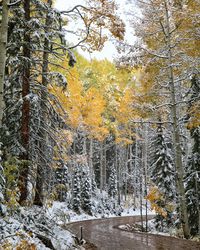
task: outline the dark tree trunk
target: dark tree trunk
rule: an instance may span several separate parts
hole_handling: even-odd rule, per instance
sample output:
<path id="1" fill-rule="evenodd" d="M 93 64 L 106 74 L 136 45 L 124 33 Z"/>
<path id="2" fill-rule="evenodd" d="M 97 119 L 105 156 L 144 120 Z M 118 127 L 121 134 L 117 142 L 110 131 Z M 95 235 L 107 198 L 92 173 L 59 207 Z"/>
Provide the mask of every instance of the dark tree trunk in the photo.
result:
<path id="1" fill-rule="evenodd" d="M 39 158 L 39 163 L 37 167 L 37 177 L 36 182 L 35 195 L 34 204 L 39 206 L 43 206 L 44 200 L 44 190 L 46 181 L 45 174 L 46 171 L 48 167 L 48 162 L 44 159 L 46 159 L 48 135 L 45 129 L 44 128 L 46 127 L 47 123 L 47 97 L 46 86 L 47 88 L 48 82 L 48 77 L 47 79 L 48 71 L 48 65 L 50 44 L 49 39 L 45 38 L 44 43 L 43 63 L 42 74 L 42 84 L 45 88 L 42 92 L 41 97 L 42 102 L 41 103 L 41 118 L 43 121 L 43 125 L 40 129 L 39 135 L 40 139 L 39 143 L 40 151 L 42 155 Z M 47 33 L 51 24 L 51 17 L 50 19 L 47 12 L 46 21 Z M 47 2 L 51 8 L 52 5 L 52 0 L 48 0 Z"/>
<path id="2" fill-rule="evenodd" d="M 30 21 L 30 0 L 26 0 L 25 2 L 24 0 L 24 10 L 25 24 L 27 25 L 25 28 L 24 34 L 24 38 L 23 55 L 26 60 L 26 62 L 24 62 L 24 67 L 22 79 L 22 96 L 23 100 L 22 109 L 22 119 L 21 134 L 22 144 L 25 150 L 22 154 L 20 158 L 23 162 L 22 168 L 20 172 L 19 182 L 20 194 L 20 198 L 19 202 L 22 206 L 26 200 L 28 195 L 27 185 L 28 179 L 28 168 L 29 162 L 28 164 L 29 156 L 29 144 L 30 128 L 29 130 L 30 124 L 30 103 L 27 97 L 27 96 L 30 92 L 30 61 L 29 63 L 30 55 L 30 35 L 27 23 Z"/>
<path id="3" fill-rule="evenodd" d="M 8 30 L 8 17 L 9 13 L 8 4 L 8 0 L 3 0 L 2 5 L 2 19 L 0 29 L 1 34 L 0 35 L 0 129 L 2 126 L 3 113 L 4 105 L 3 95 L 4 89 L 4 77 L 5 73 L 6 55 L 7 38 Z M 1 136 L 1 132 L 0 134 Z"/>

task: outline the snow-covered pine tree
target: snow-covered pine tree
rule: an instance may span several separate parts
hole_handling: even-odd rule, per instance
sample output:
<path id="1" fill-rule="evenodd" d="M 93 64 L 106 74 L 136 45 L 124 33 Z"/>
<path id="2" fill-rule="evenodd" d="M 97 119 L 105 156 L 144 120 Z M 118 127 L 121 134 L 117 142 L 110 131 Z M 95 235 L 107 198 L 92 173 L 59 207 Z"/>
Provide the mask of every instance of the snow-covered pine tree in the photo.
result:
<path id="1" fill-rule="evenodd" d="M 157 128 L 155 136 L 152 143 L 153 152 L 151 152 L 151 179 L 156 186 L 157 186 L 159 191 L 163 196 L 163 200 L 159 202 L 158 206 L 165 209 L 167 212 L 167 216 L 165 217 L 159 214 L 155 218 L 158 230 L 162 230 L 164 224 L 168 226 L 172 223 L 171 218 L 171 211 L 167 208 L 170 203 L 172 203 L 175 197 L 175 173 L 173 163 L 172 151 L 171 151 L 169 143 L 165 136 L 163 129 L 161 119 L 159 124 L 157 124 Z"/>
<path id="2" fill-rule="evenodd" d="M 66 201 L 68 188 L 69 180 L 68 172 L 68 168 L 66 164 L 61 163 L 59 167 L 55 170 L 55 179 L 56 191 L 58 196 L 58 200 L 61 202 Z"/>
<path id="3" fill-rule="evenodd" d="M 93 165 L 95 180 L 97 187 L 98 188 L 100 188 L 100 152 L 99 154 L 100 150 L 100 143 L 96 140 L 94 140 L 93 143 Z"/>
<path id="4" fill-rule="evenodd" d="M 117 177 L 116 168 L 115 170 L 114 163 L 111 167 L 110 165 L 110 175 L 108 181 L 108 193 L 110 197 L 115 198 L 117 194 Z"/>
<path id="5" fill-rule="evenodd" d="M 8 56 L 6 72 L 6 79 L 4 96 L 6 108 L 3 123 L 4 136 L 3 137 L 4 146 L 9 154 L 19 157 L 25 163 L 21 173 L 20 184 L 21 194 L 20 203 L 23 203 L 27 198 L 27 185 L 28 176 L 34 172 L 37 167 L 36 194 L 35 204 L 39 205 L 43 205 L 43 192 L 46 181 L 45 173 L 48 173 L 47 168 L 52 164 L 53 158 L 53 147 L 55 146 L 56 136 L 55 132 L 62 122 L 51 102 L 54 97 L 48 90 L 48 83 L 66 86 L 66 80 L 59 73 L 53 72 L 49 72 L 48 67 L 54 57 L 58 55 L 57 50 L 64 47 L 64 33 L 62 29 L 62 21 L 61 14 L 51 6 L 51 1 L 43 2 L 45 1 L 28 0 L 30 1 L 19 1 L 11 10 L 12 15 L 9 21 L 8 38 L 8 48 L 7 52 Z M 34 168 L 31 163 L 34 161 Z"/>
<path id="6" fill-rule="evenodd" d="M 51 105 L 51 101 L 54 96 L 50 94 L 48 88 L 50 84 L 66 87 L 66 81 L 64 77 L 55 71 L 50 71 L 50 67 L 52 64 L 54 58 L 58 56 L 56 51 L 58 48 L 63 49 L 65 44 L 64 33 L 62 29 L 62 21 L 61 14 L 57 10 L 53 8 L 53 0 L 48 0 L 40 6 L 41 12 L 40 28 L 42 33 L 41 46 L 41 52 L 40 56 L 42 59 L 42 67 L 40 71 L 35 71 L 36 75 L 41 76 L 41 84 L 36 87 L 41 89 L 35 94 L 38 95 L 38 103 L 32 104 L 33 116 L 33 124 L 36 128 L 37 134 L 36 146 L 33 146 L 33 150 L 37 147 L 39 154 L 37 168 L 36 192 L 34 204 L 42 206 L 44 201 L 44 189 L 47 192 L 51 190 L 48 184 L 47 180 L 52 179 L 54 174 L 51 167 L 53 160 L 53 148 L 60 142 L 55 140 L 57 128 L 61 128 L 64 122 L 56 110 L 55 106 Z M 37 117 L 33 115 L 37 113 Z"/>
<path id="7" fill-rule="evenodd" d="M 80 213 L 81 201 L 81 171 L 78 164 L 74 166 L 74 170 L 72 184 L 72 207 L 74 211 L 78 213 L 79 211 Z"/>
<path id="8" fill-rule="evenodd" d="M 6 110 L 4 119 L 4 146 L 9 154 L 20 157 L 24 164 L 20 177 L 20 187 L 21 193 L 20 204 L 24 203 L 28 195 L 27 189 L 29 176 L 32 175 L 33 183 L 36 188 L 34 204 L 42 206 L 45 196 L 43 191 L 47 188 L 47 176 L 50 177 L 49 173 L 53 160 L 54 147 L 57 143 L 57 137 L 56 133 L 59 128 L 64 126 L 63 121 L 58 110 L 62 109 L 54 95 L 50 93 L 48 87 L 55 84 L 66 87 L 66 81 L 64 77 L 57 72 L 50 72 L 48 67 L 51 63 L 55 66 L 54 58 L 60 58 L 68 52 L 69 58 L 69 66 L 73 66 L 76 61 L 71 50 L 83 42 L 87 40 L 89 30 L 93 30 L 97 35 L 95 23 L 93 29 L 89 29 L 88 22 L 84 22 L 85 26 L 85 33 L 81 27 L 80 37 L 83 36 L 77 44 L 67 47 L 65 39 L 67 31 L 62 28 L 64 23 L 62 15 L 72 16 L 72 21 L 75 16 L 79 15 L 81 21 L 84 15 L 94 21 L 99 18 L 99 8 L 108 21 L 108 26 L 105 22 L 105 28 L 108 28 L 113 35 L 121 39 L 124 33 L 124 26 L 120 19 L 113 13 L 111 9 L 115 12 L 115 6 L 108 2 L 107 6 L 111 7 L 109 15 L 104 4 L 90 4 L 88 9 L 81 6 L 76 6 L 70 10 L 60 12 L 52 7 L 53 0 L 23 0 L 21 1 L 12 1 L 12 9 L 10 17 L 9 26 L 7 73 L 8 81 L 6 82 L 5 95 Z M 90 7 L 93 10 L 92 13 L 95 17 L 91 17 Z M 93 39 L 91 39 L 91 47 L 96 48 L 93 45 Z M 97 46 L 100 49 L 99 45 L 104 40 L 101 39 Z M 35 171 L 37 176 L 36 181 L 34 176 Z M 81 14 L 82 10 L 85 14 Z M 116 25 L 117 29 L 113 29 Z"/>
<path id="9" fill-rule="evenodd" d="M 106 138 L 106 145 L 107 143 L 106 147 L 107 147 L 106 153 L 106 157 L 107 171 L 107 182 L 108 182 L 112 167 L 113 166 L 115 165 L 115 155 L 116 157 L 115 152 L 116 154 L 115 149 L 115 136 L 111 134 Z"/>
<path id="10" fill-rule="evenodd" d="M 92 215 L 92 210 L 91 212 L 92 207 L 91 198 L 91 180 L 89 174 L 89 170 L 87 166 L 84 166 L 80 165 L 80 166 L 82 170 L 81 187 L 81 206 L 84 211 L 89 214 Z"/>
<path id="11" fill-rule="evenodd" d="M 95 174 L 93 172 L 91 180 L 91 189 L 92 195 L 94 198 L 97 194 L 97 186 L 95 178 Z"/>
<path id="12" fill-rule="evenodd" d="M 4 147 L 9 154 L 18 156 L 22 150 L 22 146 L 20 142 L 20 126 L 22 101 L 21 98 L 21 81 L 20 77 L 21 73 L 20 65 L 23 66 L 22 59 L 22 55 L 20 58 L 21 53 L 19 48 L 22 48 L 23 34 L 23 25 L 22 23 L 24 18 L 23 14 L 23 10 L 22 6 L 18 4 L 14 7 L 13 7 L 11 12 L 12 14 L 9 19 L 8 34 L 8 40 L 7 53 L 8 57 L 7 60 L 5 73 L 4 94 L 5 109 L 3 118 L 2 135 L 2 139 Z"/>
<path id="13" fill-rule="evenodd" d="M 191 234 L 194 235 L 200 235 L 200 206 L 199 208 L 200 200 L 200 126 L 198 118 L 196 111 L 199 112 L 200 92 L 200 82 L 196 75 L 191 79 L 191 93 L 189 102 L 188 127 L 190 131 L 192 142 L 192 151 L 189 157 L 186 170 L 186 176 L 185 180 L 186 186 L 186 194 L 187 204 Z"/>

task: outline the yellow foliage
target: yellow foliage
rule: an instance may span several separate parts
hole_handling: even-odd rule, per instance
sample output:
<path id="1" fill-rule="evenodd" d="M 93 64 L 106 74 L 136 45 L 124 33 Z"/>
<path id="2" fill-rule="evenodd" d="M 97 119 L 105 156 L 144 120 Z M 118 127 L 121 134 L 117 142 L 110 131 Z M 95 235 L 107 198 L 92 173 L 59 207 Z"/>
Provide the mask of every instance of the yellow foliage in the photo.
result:
<path id="1" fill-rule="evenodd" d="M 90 88 L 85 94 L 83 101 L 84 101 L 82 107 L 81 111 L 83 119 L 83 122 L 86 126 L 91 127 L 89 126 L 95 127 L 99 127 L 97 126 L 102 125 L 103 120 L 102 119 L 102 115 L 105 109 L 105 102 L 102 96 L 97 89 L 93 88 Z"/>
<path id="2" fill-rule="evenodd" d="M 3 242 L 0 246 L 0 250 L 14 250 L 12 249 L 21 250 L 36 250 L 37 248 L 35 244 L 31 243 L 27 240 L 26 239 L 22 239 L 17 246 L 12 244 L 11 242 L 7 240 Z"/>
<path id="3" fill-rule="evenodd" d="M 157 187 L 155 186 L 151 188 L 146 198 L 151 202 L 153 202 L 162 198 L 162 196 Z"/>
<path id="4" fill-rule="evenodd" d="M 14 212 L 19 205 L 18 200 L 19 202 L 19 190 L 18 185 L 19 179 L 18 181 L 19 176 L 19 172 L 23 162 L 14 157 L 10 157 L 7 161 L 4 162 L 4 173 L 6 180 L 6 199 L 5 203 L 6 205 L 9 209 L 11 213 Z"/>
<path id="5" fill-rule="evenodd" d="M 7 240 L 3 242 L 0 246 L 0 250 L 13 250 L 13 246 L 12 246 L 11 242 L 10 242 Z"/>
<path id="6" fill-rule="evenodd" d="M 139 117 L 138 111 L 133 108 L 133 104 L 136 100 L 134 97 L 136 79 L 138 79 L 139 75 L 137 70 L 117 69 L 114 64 L 106 60 L 99 61 L 95 60 L 89 61 L 76 53 L 77 63 L 74 68 L 66 70 L 65 73 L 61 68 L 61 72 L 66 76 L 68 85 L 67 87 L 67 91 L 63 91 L 60 87 L 50 86 L 51 93 L 55 95 L 62 105 L 64 112 L 57 107 L 58 112 L 63 115 L 66 122 L 74 131 L 82 129 L 88 137 L 97 139 L 101 141 L 111 132 L 114 132 L 119 143 L 130 144 L 131 130 L 129 125 L 134 116 Z M 68 60 L 66 57 L 64 61 Z"/>
<path id="7" fill-rule="evenodd" d="M 123 124 L 127 124 L 132 118 L 133 120 L 134 114 L 133 105 L 134 97 L 133 99 L 133 94 L 130 89 L 127 89 L 123 95 L 119 100 L 119 104 L 117 112 L 116 111 L 115 116 L 119 123 Z"/>
<path id="8" fill-rule="evenodd" d="M 63 108 L 67 114 L 66 121 L 72 128 L 77 129 L 81 127 L 88 133 L 92 134 L 93 137 L 98 138 L 102 137 L 104 133 L 107 134 L 106 129 L 103 129 L 103 113 L 105 109 L 105 105 L 106 103 L 103 96 L 96 88 L 92 87 L 86 90 L 84 89 L 83 84 L 80 79 L 79 74 L 76 67 L 67 72 L 68 88 L 67 92 L 58 87 L 52 86 L 50 89 L 51 93 L 57 97 Z M 56 110 L 60 113 L 62 113 L 62 110 Z"/>
<path id="9" fill-rule="evenodd" d="M 146 195 L 146 199 L 150 201 L 151 205 L 151 208 L 157 213 L 161 215 L 165 218 L 167 217 L 167 212 L 164 208 L 159 206 L 157 203 L 158 202 L 163 200 L 164 199 L 162 194 L 160 192 L 156 186 L 155 186 L 151 188 L 147 196 Z"/>
<path id="10" fill-rule="evenodd" d="M 117 137 L 115 141 L 117 144 L 126 145 L 130 145 L 134 142 L 133 141 L 127 138 L 124 137 L 120 138 L 122 137 Z"/>
<path id="11" fill-rule="evenodd" d="M 136 23 L 135 28 L 136 36 L 140 37 L 146 46 L 144 50 L 144 56 L 142 60 L 143 68 L 141 72 L 140 91 L 141 98 L 137 101 L 140 103 L 150 103 L 154 105 L 161 104 L 164 102 L 168 102 L 170 94 L 166 89 L 162 87 L 165 83 L 169 82 L 169 73 L 167 69 L 169 65 L 169 61 L 167 57 L 165 58 L 158 55 L 167 55 L 167 51 L 166 48 L 168 41 L 166 32 L 168 23 L 166 13 L 166 5 L 170 14 L 169 22 L 171 50 L 172 54 L 171 63 L 173 70 L 174 79 L 183 78 L 183 75 L 191 69 L 195 69 L 199 70 L 200 42 L 199 31 L 200 25 L 199 16 L 200 2 L 199 0 L 185 1 L 167 1 L 165 6 L 165 1 L 157 0 L 153 0 L 146 4 L 140 0 L 139 6 L 140 4 L 142 15 L 142 20 L 137 22 Z M 196 117 L 189 123 L 189 127 L 193 126 L 198 126 L 199 115 L 196 111 Z M 144 109 L 143 115 L 149 115 L 150 110 Z M 181 84 L 187 85 L 187 80 L 183 80 Z M 166 110 L 164 113 L 167 114 Z"/>
<path id="12" fill-rule="evenodd" d="M 18 195 L 19 191 L 17 188 L 14 190 L 7 189 L 6 191 L 6 195 L 8 198 L 8 200 L 6 201 L 6 205 L 10 210 L 11 208 L 11 211 L 15 210 L 19 205 L 18 201 L 19 199 Z"/>
<path id="13" fill-rule="evenodd" d="M 195 103 L 189 110 L 190 119 L 187 125 L 187 128 L 190 129 L 195 128 L 200 126 L 200 101 L 199 101 Z"/>
<path id="14" fill-rule="evenodd" d="M 84 17 L 84 22 L 88 25 L 90 25 L 90 32 L 87 39 L 87 43 L 90 45 L 90 49 L 93 50 L 101 50 L 103 47 L 103 45 L 108 38 L 108 31 L 115 37 L 120 40 L 123 40 L 125 31 L 125 26 L 124 24 L 117 14 L 117 7 L 114 1 L 104 0 L 95 0 L 91 1 L 87 1 L 87 4 L 88 10 L 85 10 Z M 104 30 L 108 30 L 105 33 Z"/>
<path id="15" fill-rule="evenodd" d="M 36 244 L 30 243 L 26 240 L 24 238 L 23 241 L 22 239 L 20 243 L 17 247 L 16 245 L 16 250 L 36 250 L 37 249 L 35 245 Z"/>

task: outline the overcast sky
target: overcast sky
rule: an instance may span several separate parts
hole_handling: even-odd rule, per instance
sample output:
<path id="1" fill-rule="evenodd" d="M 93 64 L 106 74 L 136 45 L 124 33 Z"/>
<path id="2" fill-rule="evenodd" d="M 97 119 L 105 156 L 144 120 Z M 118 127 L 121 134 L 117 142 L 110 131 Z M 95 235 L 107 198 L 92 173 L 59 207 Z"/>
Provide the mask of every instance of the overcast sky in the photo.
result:
<path id="1" fill-rule="evenodd" d="M 100 52 L 95 52 L 91 54 L 87 53 L 89 52 L 84 52 L 79 50 L 83 55 L 89 59 L 92 58 L 102 59 L 106 58 L 110 60 L 112 60 L 115 55 L 117 52 L 114 45 L 110 41 L 106 42 L 104 47 L 102 51 Z M 134 38 L 133 37 L 131 33 L 128 21 L 124 19 L 126 19 L 125 12 L 128 11 L 129 7 L 127 3 L 127 0 L 116 0 L 116 2 L 119 6 L 119 13 L 122 19 L 125 21 L 126 25 L 126 31 L 127 29 L 126 35 L 126 39 L 130 41 Z M 76 5 L 85 3 L 84 2 L 84 0 L 56 0 L 56 2 L 55 6 L 60 10 L 67 10 Z"/>

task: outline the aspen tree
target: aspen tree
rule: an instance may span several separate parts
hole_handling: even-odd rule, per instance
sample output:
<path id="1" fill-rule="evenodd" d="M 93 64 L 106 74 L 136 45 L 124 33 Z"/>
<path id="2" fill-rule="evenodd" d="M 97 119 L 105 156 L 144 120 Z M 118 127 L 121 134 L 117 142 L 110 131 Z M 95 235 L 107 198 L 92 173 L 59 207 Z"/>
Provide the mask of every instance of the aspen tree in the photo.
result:
<path id="1" fill-rule="evenodd" d="M 192 67 L 196 67 L 198 53 L 193 54 L 193 62 L 191 68 L 187 68 L 191 61 L 191 58 L 187 49 L 190 43 L 195 44 L 192 39 L 197 39 L 192 37 L 190 31 L 194 28 L 191 26 L 186 26 L 186 31 L 184 34 L 184 23 L 188 21 L 188 17 L 184 15 L 184 8 L 189 8 L 190 2 L 184 1 L 177 5 L 177 1 L 159 0 L 154 0 L 152 1 L 138 1 L 142 13 L 141 18 L 137 20 L 135 26 L 136 34 L 140 39 L 131 50 L 137 64 L 142 66 L 143 70 L 141 82 L 147 91 L 146 95 L 154 108 L 155 112 L 163 107 L 165 107 L 166 112 L 170 112 L 167 119 L 170 117 L 169 122 L 172 126 L 174 142 L 173 145 L 176 173 L 177 190 L 179 203 L 179 214 L 185 239 L 190 237 L 190 231 L 188 221 L 187 207 L 185 198 L 184 177 L 184 165 L 182 159 L 182 145 L 180 117 L 184 110 L 184 93 L 187 82 L 191 73 Z M 167 113 L 165 115 L 167 118 Z"/>

